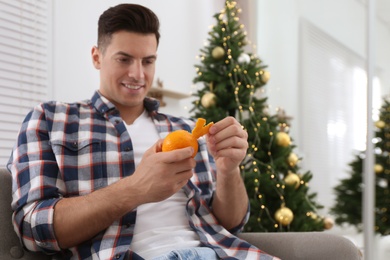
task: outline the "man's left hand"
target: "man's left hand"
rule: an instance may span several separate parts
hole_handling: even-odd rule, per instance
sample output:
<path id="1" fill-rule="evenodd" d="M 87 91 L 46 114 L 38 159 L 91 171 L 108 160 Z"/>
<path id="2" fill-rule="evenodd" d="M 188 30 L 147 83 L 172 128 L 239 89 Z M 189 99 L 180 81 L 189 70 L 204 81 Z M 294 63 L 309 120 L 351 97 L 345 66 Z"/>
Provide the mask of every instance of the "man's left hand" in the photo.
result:
<path id="1" fill-rule="evenodd" d="M 217 122 L 209 129 L 209 133 L 207 136 L 207 143 L 209 151 L 214 158 L 218 172 L 225 174 L 236 172 L 239 165 L 245 157 L 247 152 L 248 144 L 247 140 L 248 136 L 247 132 L 243 129 L 240 123 L 233 117 L 227 117 L 222 120 Z"/>

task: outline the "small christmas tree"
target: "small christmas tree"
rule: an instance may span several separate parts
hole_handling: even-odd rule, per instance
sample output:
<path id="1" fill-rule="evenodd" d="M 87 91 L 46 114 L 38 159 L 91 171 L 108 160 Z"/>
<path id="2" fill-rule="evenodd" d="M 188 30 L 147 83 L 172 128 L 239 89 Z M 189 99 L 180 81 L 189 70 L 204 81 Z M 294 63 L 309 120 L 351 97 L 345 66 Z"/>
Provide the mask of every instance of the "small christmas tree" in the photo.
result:
<path id="1" fill-rule="evenodd" d="M 316 210 L 323 207 L 314 201 L 316 194 L 309 194 L 308 183 L 313 176 L 310 172 L 301 174 L 298 165 L 299 158 L 293 151 L 295 147 L 288 133 L 290 125 L 289 119 L 281 108 L 276 115 L 270 115 L 265 97 L 261 98 L 263 88 L 269 79 L 270 75 L 262 61 L 254 54 L 245 52 L 243 46 L 247 45 L 246 34 L 242 26 L 239 22 L 239 14 L 241 10 L 234 1 L 226 1 L 223 10 L 215 15 L 216 24 L 209 33 L 209 44 L 201 49 L 200 64 L 195 66 L 197 73 L 194 83 L 203 84 L 194 95 L 198 98 L 194 101 L 192 111 L 195 117 L 201 117 L 209 121 L 218 121 L 229 115 L 236 117 L 248 133 L 248 140 L 249 146 L 246 158 L 241 166 L 241 170 L 250 200 L 251 216 L 245 231 L 249 232 L 300 231 L 318 231 L 324 229 L 324 218 L 317 215 Z"/>
<path id="2" fill-rule="evenodd" d="M 380 118 L 375 124 L 376 128 L 375 139 L 375 159 L 376 161 L 374 171 L 376 175 L 375 181 L 376 191 L 375 198 L 376 202 L 375 209 L 375 231 L 382 235 L 390 235 L 390 192 L 389 188 L 390 176 L 390 99 L 385 98 L 384 103 L 380 110 Z M 366 152 L 361 152 L 356 155 L 355 160 L 350 163 L 351 170 L 349 178 L 342 179 L 339 185 L 334 188 L 337 197 L 336 204 L 332 207 L 331 211 L 336 217 L 335 222 L 340 225 L 347 224 L 355 226 L 358 231 L 362 232 L 362 198 L 363 186 L 362 182 L 363 168 L 363 163 Z"/>

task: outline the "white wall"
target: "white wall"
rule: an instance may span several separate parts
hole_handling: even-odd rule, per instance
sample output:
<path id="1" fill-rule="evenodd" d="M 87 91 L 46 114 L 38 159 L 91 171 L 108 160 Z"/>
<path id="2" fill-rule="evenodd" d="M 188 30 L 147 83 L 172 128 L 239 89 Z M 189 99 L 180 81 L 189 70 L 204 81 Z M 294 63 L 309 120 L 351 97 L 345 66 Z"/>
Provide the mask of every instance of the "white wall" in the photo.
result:
<path id="1" fill-rule="evenodd" d="M 319 1 L 307 0 L 258 0 L 258 28 L 257 32 L 258 52 L 260 56 L 269 67 L 271 78 L 266 88 L 272 108 L 283 106 L 289 114 L 296 118 L 298 111 L 299 94 L 298 90 L 299 78 L 299 23 L 300 19 L 305 19 L 319 28 L 360 56 L 366 58 L 366 43 L 367 39 L 366 28 L 366 13 L 365 6 L 357 0 L 323 0 Z M 384 93 L 390 93 L 390 50 L 388 46 L 390 42 L 390 31 L 378 21 L 375 29 L 377 34 L 376 45 L 376 63 L 383 76 L 385 86 Z M 297 131 L 296 127 L 300 127 L 295 118 L 293 122 L 292 134 L 297 137 Z"/>
<path id="2" fill-rule="evenodd" d="M 301 144 L 306 137 L 299 135 L 300 131 L 299 104 L 300 100 L 299 85 L 299 32 L 300 20 L 304 19 L 317 27 L 362 58 L 366 58 L 366 51 L 367 37 L 366 26 L 367 20 L 366 7 L 358 0 L 276 0 L 259 0 L 257 9 L 258 13 L 257 47 L 259 55 L 268 66 L 272 77 L 266 86 L 266 91 L 272 109 L 279 107 L 285 108 L 287 114 L 293 116 L 291 134 L 296 142 L 298 151 L 305 162 L 305 153 Z M 383 94 L 390 94 L 390 45 L 390 31 L 378 19 L 375 27 L 377 38 L 375 39 L 376 45 L 376 65 L 382 79 Z M 308 169 L 313 171 L 313 179 L 310 184 L 310 189 L 318 193 L 318 201 L 324 205 L 333 205 L 332 188 L 329 184 L 334 184 L 335 180 L 328 179 L 343 173 L 331 173 L 325 176 L 319 176 L 314 169 Z M 363 246 L 362 234 L 356 234 L 356 229 L 342 229 L 336 227 L 329 232 L 334 232 L 349 236 L 356 244 Z M 380 256 L 385 254 L 385 249 L 390 247 L 389 239 L 386 240 L 378 240 L 379 259 L 388 259 Z M 349 169 L 347 164 L 345 169 Z"/>
<path id="3" fill-rule="evenodd" d="M 97 22 L 101 13 L 109 7 L 124 2 L 116 0 L 97 1 L 93 0 L 54 0 L 53 5 L 53 50 L 54 54 L 53 61 L 53 99 L 69 102 L 90 98 L 92 94 L 99 86 L 98 73 L 92 65 L 90 54 L 92 46 L 96 44 L 97 34 Z M 164 88 L 188 94 L 191 92 L 192 80 L 196 75 L 194 65 L 198 62 L 195 58 L 207 38 L 209 26 L 215 23 L 212 16 L 223 8 L 224 1 L 220 0 L 215 1 L 203 0 L 192 1 L 170 0 L 159 1 L 145 0 L 131 1 L 151 8 L 158 15 L 161 25 L 161 35 L 155 79 L 160 78 L 163 82 Z M 170 106 L 161 109 L 162 111 L 184 116 L 188 115 L 188 110 L 185 110 L 185 106 L 191 108 L 190 99 L 178 101 L 170 99 Z"/>
<path id="4" fill-rule="evenodd" d="M 367 39 L 366 26 L 367 20 L 365 6 L 358 0 L 331 0 L 323 1 L 301 0 L 258 0 L 258 53 L 268 67 L 272 77 L 266 86 L 266 92 L 272 109 L 283 107 L 289 115 L 293 117 L 291 133 L 296 142 L 298 151 L 304 158 L 305 151 L 301 150 L 304 137 L 299 135 L 300 120 L 299 115 L 299 102 L 301 102 L 299 90 L 299 33 L 300 21 L 304 19 L 320 29 L 359 56 L 365 59 Z M 383 93 L 389 94 L 390 84 L 390 48 L 386 47 L 390 42 L 390 31 L 377 21 L 376 28 L 377 37 L 376 42 L 376 65 L 384 81 L 384 88 Z M 332 192 L 331 188 L 323 184 L 323 177 L 314 175 L 312 189 L 319 192 L 320 200 L 327 205 L 333 204 L 330 200 L 329 192 Z"/>

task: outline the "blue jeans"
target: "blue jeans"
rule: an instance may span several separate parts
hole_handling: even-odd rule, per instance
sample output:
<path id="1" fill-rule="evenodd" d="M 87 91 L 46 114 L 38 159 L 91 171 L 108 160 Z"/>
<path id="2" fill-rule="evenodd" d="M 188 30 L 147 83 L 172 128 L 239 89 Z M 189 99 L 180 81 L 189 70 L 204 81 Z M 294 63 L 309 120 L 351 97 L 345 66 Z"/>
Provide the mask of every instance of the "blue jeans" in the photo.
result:
<path id="1" fill-rule="evenodd" d="M 153 260 L 214 260 L 219 259 L 215 251 L 210 248 L 206 247 L 193 247 L 195 248 L 190 248 L 174 250 L 164 255 L 162 255 L 152 259 Z"/>

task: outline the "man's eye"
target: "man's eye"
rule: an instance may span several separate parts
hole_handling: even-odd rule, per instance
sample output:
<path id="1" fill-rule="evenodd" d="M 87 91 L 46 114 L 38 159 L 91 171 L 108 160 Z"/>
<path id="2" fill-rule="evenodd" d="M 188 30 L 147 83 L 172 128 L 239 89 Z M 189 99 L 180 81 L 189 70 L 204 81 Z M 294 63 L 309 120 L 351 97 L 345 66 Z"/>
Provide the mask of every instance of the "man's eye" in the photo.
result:
<path id="1" fill-rule="evenodd" d="M 117 61 L 121 63 L 128 63 L 131 61 L 127 58 L 118 58 Z"/>
<path id="2" fill-rule="evenodd" d="M 155 59 L 146 59 L 148 60 L 144 60 L 144 64 L 153 64 L 155 61 Z"/>

